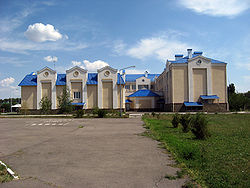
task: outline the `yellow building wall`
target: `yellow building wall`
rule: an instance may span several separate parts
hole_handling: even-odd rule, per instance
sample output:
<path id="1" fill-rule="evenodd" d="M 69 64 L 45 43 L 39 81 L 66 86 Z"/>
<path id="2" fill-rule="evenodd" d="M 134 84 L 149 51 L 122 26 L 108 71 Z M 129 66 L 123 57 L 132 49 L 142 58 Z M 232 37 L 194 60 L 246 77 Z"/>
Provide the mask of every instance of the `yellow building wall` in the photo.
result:
<path id="1" fill-rule="evenodd" d="M 117 91 L 118 103 L 118 107 L 119 109 L 121 105 L 120 104 L 120 87 L 122 87 L 121 89 L 122 93 L 121 91 L 122 96 L 121 94 L 122 102 L 122 108 L 126 107 L 125 106 L 123 99 L 123 94 L 124 86 L 122 86 L 118 85 L 117 87 Z"/>
<path id="2" fill-rule="evenodd" d="M 105 108 L 109 109 L 113 108 L 113 83 L 112 81 L 108 82 L 110 81 L 106 81 L 102 83 L 102 96 L 103 108 Z"/>
<path id="3" fill-rule="evenodd" d="M 184 101 L 188 101 L 188 77 L 187 66 L 182 66 L 184 67 L 174 67 L 172 70 L 173 78 L 172 83 L 173 81 L 173 102 L 176 103 L 183 103 Z"/>
<path id="4" fill-rule="evenodd" d="M 194 101 L 198 101 L 198 100 L 201 94 L 202 95 L 207 95 L 207 74 L 206 69 L 193 69 L 193 85 L 194 97 Z"/>
<path id="5" fill-rule="evenodd" d="M 64 87 L 67 87 L 65 86 L 56 86 L 56 97 L 57 95 L 56 100 L 56 105 L 58 109 L 59 102 L 58 101 L 58 97 L 62 97 L 61 96 L 63 92 Z"/>
<path id="6" fill-rule="evenodd" d="M 22 86 L 21 89 L 21 101 L 22 109 L 36 109 L 37 107 L 37 87 L 35 86 Z"/>
<path id="7" fill-rule="evenodd" d="M 51 99 L 51 83 L 43 83 L 41 84 L 42 90 L 42 98 L 45 97 L 47 97 L 50 101 Z"/>
<path id="8" fill-rule="evenodd" d="M 87 85 L 87 108 L 91 109 L 92 108 L 97 107 L 97 85 Z"/>
<path id="9" fill-rule="evenodd" d="M 82 82 L 71 82 L 71 99 L 73 99 L 73 103 L 77 103 L 82 102 Z M 80 92 L 81 94 L 79 95 L 81 95 L 80 99 L 74 99 L 74 92 Z"/>
<path id="10" fill-rule="evenodd" d="M 212 67 L 212 94 L 217 95 L 219 98 L 219 102 L 221 103 L 225 103 L 227 102 L 226 95 L 226 67 L 224 66 L 220 67 L 216 66 L 217 67 Z"/>
<path id="11" fill-rule="evenodd" d="M 153 102 L 152 98 L 147 98 L 149 99 L 139 99 L 138 104 L 139 102 L 139 108 L 143 108 L 141 109 L 145 108 L 143 109 L 148 108 L 152 108 L 152 102 Z"/>

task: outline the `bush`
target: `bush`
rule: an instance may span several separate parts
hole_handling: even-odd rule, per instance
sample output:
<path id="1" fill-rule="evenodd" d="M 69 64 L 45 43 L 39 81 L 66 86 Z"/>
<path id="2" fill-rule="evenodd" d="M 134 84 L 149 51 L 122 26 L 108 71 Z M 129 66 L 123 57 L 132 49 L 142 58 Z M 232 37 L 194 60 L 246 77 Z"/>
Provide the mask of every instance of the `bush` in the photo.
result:
<path id="1" fill-rule="evenodd" d="M 183 128 L 182 129 L 184 133 L 187 133 L 190 129 L 192 119 L 190 115 L 191 114 L 185 114 L 181 116 L 180 121 L 181 124 Z"/>
<path id="2" fill-rule="evenodd" d="M 78 118 L 82 118 L 85 112 L 83 109 L 80 109 L 76 111 L 76 116 L 74 117 Z"/>
<path id="3" fill-rule="evenodd" d="M 47 97 L 43 97 L 40 102 L 39 104 L 40 104 L 42 114 L 49 114 L 51 111 L 51 104 L 52 106 L 51 99 L 50 101 Z"/>
<path id="4" fill-rule="evenodd" d="M 172 120 L 172 124 L 174 128 L 177 128 L 179 123 L 180 123 L 180 117 L 178 113 L 175 113 Z"/>
<path id="5" fill-rule="evenodd" d="M 151 114 L 154 118 L 156 114 L 157 113 L 153 112 Z"/>
<path id="6" fill-rule="evenodd" d="M 98 114 L 99 108 L 98 107 L 94 107 L 92 111 L 93 114 Z"/>
<path id="7" fill-rule="evenodd" d="M 105 117 L 107 112 L 106 111 L 102 109 L 98 109 L 98 112 L 97 113 L 99 118 L 104 118 Z"/>
<path id="8" fill-rule="evenodd" d="M 205 115 L 200 113 L 198 113 L 193 117 L 191 130 L 193 134 L 194 134 L 197 139 L 205 139 L 209 137 L 210 135 L 209 131 L 208 130 L 208 121 Z"/>

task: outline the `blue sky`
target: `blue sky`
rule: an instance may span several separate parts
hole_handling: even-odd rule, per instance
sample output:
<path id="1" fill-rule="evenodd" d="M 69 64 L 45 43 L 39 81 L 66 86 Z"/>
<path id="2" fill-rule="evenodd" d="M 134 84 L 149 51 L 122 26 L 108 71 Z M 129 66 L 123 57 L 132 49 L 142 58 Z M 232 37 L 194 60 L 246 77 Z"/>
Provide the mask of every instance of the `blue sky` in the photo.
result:
<path id="1" fill-rule="evenodd" d="M 88 1 L 80 0 L 64 1 L 56 0 L 52 1 L 12 0 L 0 0 L 0 98 L 7 98 L 11 95 L 15 97 L 20 96 L 20 89 L 17 85 L 27 73 L 39 71 L 45 66 L 53 67 L 53 60 L 56 61 L 56 71 L 60 73 L 75 65 L 81 66 L 92 72 L 107 64 L 117 69 L 132 65 L 137 67 L 133 70 L 128 70 L 129 73 L 140 73 L 147 70 L 151 73 L 160 73 L 164 70 L 166 59 L 174 59 L 175 53 L 187 55 L 186 49 L 191 48 L 195 51 L 203 51 L 204 56 L 227 62 L 227 68 L 228 82 L 235 83 L 237 92 L 245 92 L 250 90 L 250 0 L 144 0 L 112 0 L 104 1 L 94 0 Z"/>

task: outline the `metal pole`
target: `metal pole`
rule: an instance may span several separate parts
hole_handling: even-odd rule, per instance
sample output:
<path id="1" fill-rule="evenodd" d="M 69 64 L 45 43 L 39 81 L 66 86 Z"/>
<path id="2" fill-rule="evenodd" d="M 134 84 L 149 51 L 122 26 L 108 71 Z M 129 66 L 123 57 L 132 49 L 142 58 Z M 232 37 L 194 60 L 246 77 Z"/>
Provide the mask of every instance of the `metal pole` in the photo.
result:
<path id="1" fill-rule="evenodd" d="M 10 101 L 11 105 L 10 103 L 11 113 L 12 111 L 12 102 L 11 89 L 10 91 Z"/>
<path id="2" fill-rule="evenodd" d="M 122 92 L 121 87 L 121 72 L 119 77 L 120 87 L 120 117 L 122 117 L 122 97 L 121 90 Z"/>

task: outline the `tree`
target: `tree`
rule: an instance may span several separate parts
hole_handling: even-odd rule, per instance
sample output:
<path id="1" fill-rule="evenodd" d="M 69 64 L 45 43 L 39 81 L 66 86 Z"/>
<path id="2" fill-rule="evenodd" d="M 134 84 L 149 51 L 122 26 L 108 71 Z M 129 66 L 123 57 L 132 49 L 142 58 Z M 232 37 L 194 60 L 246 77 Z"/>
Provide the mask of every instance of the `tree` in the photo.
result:
<path id="1" fill-rule="evenodd" d="M 72 107 L 71 103 L 72 101 L 70 99 L 70 95 L 68 89 L 67 90 L 66 85 L 63 89 L 62 95 L 60 96 L 58 96 L 58 100 L 59 106 L 58 104 L 59 112 L 62 113 L 66 113 L 64 112 L 68 113 L 72 111 Z"/>
<path id="2" fill-rule="evenodd" d="M 229 96 L 233 94 L 235 94 L 235 87 L 233 83 L 231 83 L 230 85 L 229 83 L 228 90 L 228 94 Z"/>
<path id="3" fill-rule="evenodd" d="M 40 102 L 39 105 L 40 103 L 41 108 L 41 112 L 44 114 L 49 114 L 51 110 L 52 103 L 51 100 L 48 99 L 48 97 L 43 97 Z"/>

